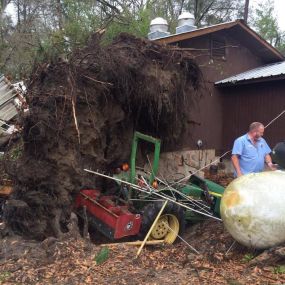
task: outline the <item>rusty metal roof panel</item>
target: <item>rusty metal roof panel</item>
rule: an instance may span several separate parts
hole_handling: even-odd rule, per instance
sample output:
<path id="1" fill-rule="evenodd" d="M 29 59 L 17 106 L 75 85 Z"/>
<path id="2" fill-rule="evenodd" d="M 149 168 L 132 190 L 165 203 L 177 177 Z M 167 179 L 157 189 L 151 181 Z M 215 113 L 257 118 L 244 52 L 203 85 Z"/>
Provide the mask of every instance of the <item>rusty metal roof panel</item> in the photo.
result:
<path id="1" fill-rule="evenodd" d="M 280 62 L 266 65 L 238 74 L 222 80 L 215 82 L 215 85 L 234 84 L 238 84 L 238 83 L 257 79 L 279 77 L 283 75 L 285 75 L 285 61 Z"/>

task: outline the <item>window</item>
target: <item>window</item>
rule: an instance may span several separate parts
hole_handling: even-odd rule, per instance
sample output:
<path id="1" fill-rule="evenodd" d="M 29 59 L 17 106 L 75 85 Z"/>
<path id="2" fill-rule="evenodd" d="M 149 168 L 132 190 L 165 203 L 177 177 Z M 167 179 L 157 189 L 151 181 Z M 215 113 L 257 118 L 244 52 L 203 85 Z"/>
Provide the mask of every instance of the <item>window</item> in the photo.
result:
<path id="1" fill-rule="evenodd" d="M 212 38 L 211 41 L 211 57 L 214 58 L 226 59 L 226 44 L 224 39 L 220 39 Z"/>

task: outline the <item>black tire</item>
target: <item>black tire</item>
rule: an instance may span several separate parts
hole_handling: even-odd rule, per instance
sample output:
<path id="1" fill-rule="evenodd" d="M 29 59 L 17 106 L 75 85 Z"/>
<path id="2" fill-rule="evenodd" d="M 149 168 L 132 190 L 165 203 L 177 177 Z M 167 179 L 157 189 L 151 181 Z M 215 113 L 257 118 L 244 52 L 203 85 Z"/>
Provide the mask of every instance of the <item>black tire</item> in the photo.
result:
<path id="1" fill-rule="evenodd" d="M 142 222 L 139 234 L 139 239 L 144 239 L 149 230 L 158 214 L 162 207 L 164 203 L 165 202 L 156 202 L 154 203 L 150 203 L 145 206 L 142 211 Z M 179 222 L 179 235 L 183 234 L 185 230 L 185 212 L 183 208 L 176 204 L 169 202 L 168 202 L 162 214 L 162 215 L 169 214 L 176 216 Z"/>

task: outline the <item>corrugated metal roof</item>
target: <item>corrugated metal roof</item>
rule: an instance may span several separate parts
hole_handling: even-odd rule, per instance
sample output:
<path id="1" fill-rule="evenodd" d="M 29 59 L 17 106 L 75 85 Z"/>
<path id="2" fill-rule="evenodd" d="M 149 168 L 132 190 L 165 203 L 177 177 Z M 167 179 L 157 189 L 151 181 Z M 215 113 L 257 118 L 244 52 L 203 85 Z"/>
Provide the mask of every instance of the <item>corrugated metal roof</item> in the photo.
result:
<path id="1" fill-rule="evenodd" d="M 15 98 L 19 98 L 17 97 L 20 96 L 17 92 L 16 88 L 10 83 L 8 82 L 7 84 L 7 81 L 3 75 L 1 76 L 0 74 L 0 120 L 5 121 L 9 121 L 17 115 L 18 113 L 17 107 L 15 102 Z M 2 125 L 1 121 L 0 123 L 0 127 Z"/>
<path id="2" fill-rule="evenodd" d="M 229 84 L 233 84 L 238 83 L 242 81 L 246 81 L 256 79 L 274 77 L 285 75 L 285 61 L 281 62 L 270 64 L 253 69 L 236 75 L 230 77 L 216 82 L 215 81 L 215 85 Z"/>
<path id="3" fill-rule="evenodd" d="M 0 120 L 4 121 L 8 121 L 15 117 L 18 113 L 18 111 L 16 107 L 12 101 L 6 104 L 2 106 L 1 105 L 0 114 Z"/>

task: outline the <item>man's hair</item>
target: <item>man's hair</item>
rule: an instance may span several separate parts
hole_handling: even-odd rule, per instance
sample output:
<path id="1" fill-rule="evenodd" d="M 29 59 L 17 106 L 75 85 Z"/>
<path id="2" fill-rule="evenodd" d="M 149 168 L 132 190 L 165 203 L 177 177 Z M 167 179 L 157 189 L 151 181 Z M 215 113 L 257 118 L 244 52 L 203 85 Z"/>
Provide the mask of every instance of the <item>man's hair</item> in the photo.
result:
<path id="1" fill-rule="evenodd" d="M 249 127 L 249 131 L 252 131 L 258 129 L 260 127 L 264 127 L 264 125 L 262 123 L 258 122 L 254 122 L 252 123 L 251 123 Z"/>

